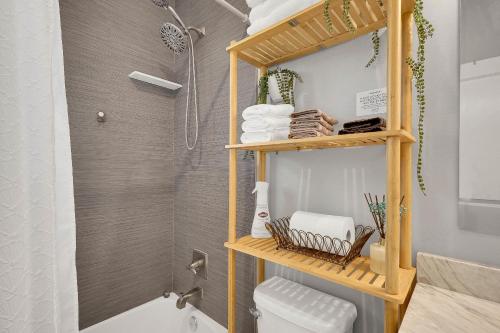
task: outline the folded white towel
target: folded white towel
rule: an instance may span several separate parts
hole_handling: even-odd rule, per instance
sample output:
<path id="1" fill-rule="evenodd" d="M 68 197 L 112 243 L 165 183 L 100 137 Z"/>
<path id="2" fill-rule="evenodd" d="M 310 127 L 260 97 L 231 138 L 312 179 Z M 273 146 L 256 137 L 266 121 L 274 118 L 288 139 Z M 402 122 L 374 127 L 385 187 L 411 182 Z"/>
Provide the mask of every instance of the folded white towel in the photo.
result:
<path id="1" fill-rule="evenodd" d="M 246 0 L 246 2 L 249 8 L 253 8 L 264 2 L 266 0 Z"/>
<path id="2" fill-rule="evenodd" d="M 288 0 L 286 1 L 282 1 L 280 5 L 273 10 L 267 15 L 263 17 L 256 17 L 255 19 L 247 29 L 247 34 L 252 35 L 268 27 L 273 25 L 287 17 L 300 11 L 312 5 L 319 0 Z"/>
<path id="3" fill-rule="evenodd" d="M 260 19 L 262 19 L 268 16 L 277 8 L 281 6 L 284 2 L 291 1 L 296 1 L 294 0 L 285 0 L 287 1 L 279 0 L 265 0 L 265 1 L 256 6 L 252 8 L 249 14 L 249 19 L 250 23 L 254 23 L 256 21 Z"/>
<path id="4" fill-rule="evenodd" d="M 294 108 L 292 105 L 288 104 L 270 105 L 272 104 L 256 104 L 245 109 L 242 114 L 244 120 L 246 120 L 256 117 L 254 116 L 265 117 L 288 117 L 294 112 Z"/>
<path id="5" fill-rule="evenodd" d="M 246 120 L 242 123 L 242 130 L 246 132 L 252 132 L 272 130 L 279 128 L 285 128 L 289 127 L 291 119 L 288 117 L 254 117 Z"/>
<path id="6" fill-rule="evenodd" d="M 352 217 L 348 217 L 328 215 L 300 211 L 296 211 L 292 216 L 290 220 L 290 228 L 324 236 L 328 236 L 331 238 L 336 238 L 343 241 L 346 240 L 353 244 L 355 239 L 355 229 L 354 222 Z M 321 250 L 318 245 L 313 247 L 316 249 Z M 348 253 L 339 253 L 342 255 L 346 255 Z M 295 244 L 304 246 L 307 244 Z M 349 247 L 344 249 L 348 251 Z"/>
<path id="7" fill-rule="evenodd" d="M 264 142 L 289 139 L 287 138 L 290 132 L 290 128 L 280 128 L 282 129 L 277 129 L 270 131 L 248 132 L 243 133 L 240 139 L 242 143 L 251 143 Z"/>

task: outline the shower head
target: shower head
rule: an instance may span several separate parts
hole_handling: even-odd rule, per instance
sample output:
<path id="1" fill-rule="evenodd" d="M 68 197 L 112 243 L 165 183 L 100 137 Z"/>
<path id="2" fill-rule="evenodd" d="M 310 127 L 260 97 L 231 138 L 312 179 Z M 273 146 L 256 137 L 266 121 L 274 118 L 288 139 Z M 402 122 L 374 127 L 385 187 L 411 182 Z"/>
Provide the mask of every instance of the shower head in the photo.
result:
<path id="1" fill-rule="evenodd" d="M 187 27 L 178 15 L 172 6 L 169 5 L 170 0 L 150 0 L 157 6 L 163 8 L 168 12 L 172 13 L 171 14 L 178 23 L 178 24 L 182 26 L 186 33 L 188 33 Z"/>
<path id="2" fill-rule="evenodd" d="M 196 31 L 199 35 L 199 37 L 203 37 L 206 33 L 204 28 L 187 27 L 177 13 L 173 7 L 169 5 L 169 0 L 151 0 L 155 5 L 164 9 L 172 15 L 181 28 L 171 23 L 164 23 L 160 30 L 161 37 L 166 46 L 177 55 L 181 54 L 187 50 L 189 50 L 188 63 L 188 71 L 186 100 L 185 119 L 185 140 L 188 151 L 195 148 L 198 138 L 198 125 L 199 127 L 198 116 L 197 89 L 195 56 L 194 52 L 193 39 L 190 33 L 190 30 Z M 189 132 L 188 127 L 188 122 L 190 106 L 190 102 L 192 98 L 191 89 L 191 76 L 194 94 L 194 108 L 195 126 L 194 143 L 190 144 L 188 136 Z"/>
<path id="3" fill-rule="evenodd" d="M 161 37 L 166 46 L 170 49 L 177 55 L 183 53 L 187 48 L 187 37 L 192 38 L 189 34 L 190 30 L 196 31 L 199 35 L 201 37 L 205 35 L 205 31 L 204 28 L 199 29 L 194 27 L 187 27 L 177 13 L 173 7 L 169 5 L 169 0 L 151 0 L 154 4 L 165 9 L 166 11 L 170 13 L 181 28 L 171 23 L 167 23 L 163 24 L 160 30 Z"/>
<path id="4" fill-rule="evenodd" d="M 171 50 L 177 55 L 181 54 L 185 51 L 187 47 L 186 34 L 178 27 L 171 23 L 166 23 L 162 25 L 160 31 L 161 37 L 166 46 Z"/>

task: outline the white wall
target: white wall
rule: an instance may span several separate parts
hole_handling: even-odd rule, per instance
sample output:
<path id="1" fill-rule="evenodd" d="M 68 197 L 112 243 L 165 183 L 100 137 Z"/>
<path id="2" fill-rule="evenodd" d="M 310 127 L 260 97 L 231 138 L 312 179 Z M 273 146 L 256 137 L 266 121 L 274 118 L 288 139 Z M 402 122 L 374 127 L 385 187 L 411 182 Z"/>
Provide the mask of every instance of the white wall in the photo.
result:
<path id="1" fill-rule="evenodd" d="M 423 251 L 500 266 L 500 238 L 459 229 L 457 216 L 458 190 L 459 92 L 458 0 L 428 1 L 425 13 L 436 28 L 436 35 L 428 42 L 427 55 L 427 104 L 424 158 L 424 171 L 428 192 L 425 198 L 415 186 L 414 192 L 414 252 Z M 300 208 L 318 212 L 353 215 L 358 223 L 370 223 L 362 192 L 385 193 L 385 152 L 383 147 L 363 148 L 340 149 L 297 153 L 282 153 L 270 157 L 271 213 L 274 217 L 287 215 Z M 286 67 L 296 70 L 303 76 L 304 83 L 297 87 L 297 108 L 318 107 L 337 117 L 341 122 L 355 118 L 355 92 L 385 86 L 385 51 L 372 69 L 365 69 L 364 65 L 369 58 L 372 46 L 367 36 L 287 64 Z M 355 332 L 383 332 L 383 303 L 371 297 L 305 275 L 269 265 L 268 275 L 281 274 L 354 302 L 359 309 Z M 382 49 L 386 47 L 384 35 Z"/>

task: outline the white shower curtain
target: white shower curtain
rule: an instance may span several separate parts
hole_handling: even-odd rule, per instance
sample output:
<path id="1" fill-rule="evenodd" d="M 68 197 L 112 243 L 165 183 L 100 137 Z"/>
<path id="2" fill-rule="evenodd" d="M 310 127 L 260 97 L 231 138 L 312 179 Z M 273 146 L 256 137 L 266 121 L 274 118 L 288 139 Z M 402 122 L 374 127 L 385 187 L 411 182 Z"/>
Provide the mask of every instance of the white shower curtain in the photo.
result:
<path id="1" fill-rule="evenodd" d="M 25 333 L 70 333 L 78 331 L 78 310 L 75 259 L 75 225 L 71 155 L 64 78 L 61 35 L 58 0 L 0 0 L 0 332 Z"/>

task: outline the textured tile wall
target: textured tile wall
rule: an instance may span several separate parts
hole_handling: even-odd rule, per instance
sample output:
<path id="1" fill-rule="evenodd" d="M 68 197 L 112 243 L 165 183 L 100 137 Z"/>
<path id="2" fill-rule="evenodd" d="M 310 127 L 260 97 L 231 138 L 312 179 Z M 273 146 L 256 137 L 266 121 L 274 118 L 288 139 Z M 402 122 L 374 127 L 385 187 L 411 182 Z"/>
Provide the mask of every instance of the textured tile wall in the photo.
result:
<path id="1" fill-rule="evenodd" d="M 174 68 L 183 84 L 187 81 L 187 55 L 177 57 L 175 69 L 173 55 L 160 43 L 157 27 L 168 18 L 148 1 L 121 0 L 87 1 L 61 0 L 61 9 L 66 77 L 73 156 L 77 223 L 77 261 L 81 328 L 87 327 L 159 296 L 163 291 L 172 289 L 184 291 L 198 284 L 205 288 L 205 298 L 199 306 L 206 313 L 225 326 L 227 309 L 227 252 L 223 245 L 227 238 L 227 196 L 228 154 L 224 147 L 228 142 L 229 69 L 228 56 L 225 50 L 230 40 L 244 37 L 245 25 L 213 2 L 184 0 L 177 2 L 177 9 L 187 25 L 206 26 L 208 36 L 196 42 L 196 56 L 199 91 L 200 131 L 199 141 L 195 150 L 187 152 L 184 141 L 185 88 L 176 96 L 157 88 L 129 80 L 126 74 L 135 70 L 175 79 Z M 238 332 L 253 332 L 253 321 L 248 312 L 254 285 L 254 260 L 246 256 L 237 255 Z M 250 193 L 254 183 L 254 163 L 239 156 L 239 235 L 248 234 L 254 209 Z M 240 63 L 239 109 L 254 103 L 256 72 L 252 67 Z M 190 262 L 192 248 L 198 248 L 209 253 L 209 281 L 196 281 L 184 267 Z M 108 120 L 104 123 L 97 123 L 95 117 L 97 111 L 104 111 Z M 244 0 L 233 1 L 238 8 L 247 9 Z"/>
<path id="2" fill-rule="evenodd" d="M 174 78 L 174 58 L 161 42 L 158 29 L 165 16 L 164 12 L 147 1 L 125 0 L 60 0 L 66 78 L 73 159 L 77 231 L 77 264 L 80 312 L 80 327 L 84 328 L 155 298 L 172 287 L 174 179 L 174 148 L 173 144 L 175 97 L 162 89 L 132 81 L 127 76 L 133 69 L 168 78 Z M 96 122 L 97 111 L 105 111 L 107 120 L 103 123 Z"/>
<path id="3" fill-rule="evenodd" d="M 226 325 L 227 301 L 227 251 L 222 244 L 227 240 L 228 174 L 228 153 L 223 146 L 228 143 L 229 125 L 229 57 L 225 49 L 231 40 L 237 40 L 243 38 L 246 26 L 237 18 L 212 1 L 183 0 L 177 2 L 177 9 L 188 25 L 205 26 L 207 30 L 207 36 L 197 41 L 195 46 L 198 78 L 200 133 L 198 145 L 195 150 L 187 152 L 184 140 L 184 126 L 185 90 L 177 97 L 175 119 L 176 176 L 175 181 L 175 227 L 174 290 L 186 291 L 197 283 L 205 289 L 205 299 L 199 304 L 203 311 L 222 324 Z M 237 320 L 238 332 L 253 332 L 253 320 L 247 311 L 251 301 L 255 278 L 253 258 L 239 254 L 237 258 L 237 293 L 238 307 Z M 238 158 L 239 170 L 238 230 L 240 235 L 249 233 L 254 209 L 251 193 L 254 185 L 254 161 L 242 160 L 242 154 Z M 240 63 L 239 70 L 239 109 L 255 103 L 255 92 L 256 72 L 253 67 Z M 208 281 L 195 281 L 185 267 L 191 260 L 191 252 L 193 248 L 198 248 L 208 253 L 209 257 Z M 186 80 L 187 56 L 176 59 L 176 67 L 178 75 L 185 84 Z M 235 7 L 248 11 L 244 0 L 230 1 Z"/>

